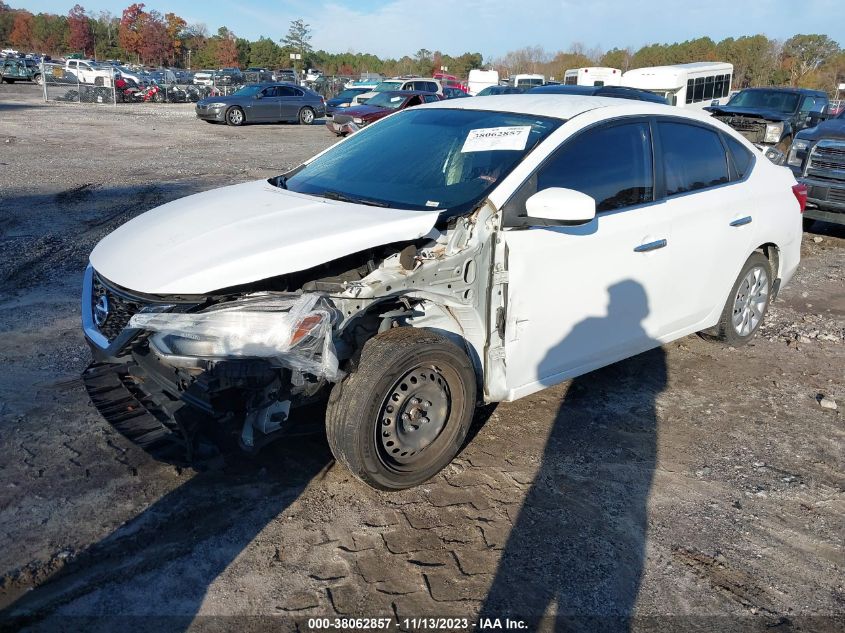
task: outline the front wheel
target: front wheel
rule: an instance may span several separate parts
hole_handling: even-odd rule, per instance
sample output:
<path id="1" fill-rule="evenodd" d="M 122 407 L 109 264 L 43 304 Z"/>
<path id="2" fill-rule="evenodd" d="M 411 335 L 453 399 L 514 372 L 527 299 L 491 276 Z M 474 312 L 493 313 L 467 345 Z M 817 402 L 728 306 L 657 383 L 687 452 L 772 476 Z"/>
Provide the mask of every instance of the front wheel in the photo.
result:
<path id="1" fill-rule="evenodd" d="M 299 123 L 302 125 L 311 125 L 315 119 L 315 112 L 309 107 L 305 107 L 300 110 L 298 117 Z"/>
<path id="2" fill-rule="evenodd" d="M 238 107 L 233 107 L 226 111 L 225 119 L 227 124 L 233 126 L 241 126 L 245 120 L 243 111 Z"/>
<path id="3" fill-rule="evenodd" d="M 734 346 L 740 346 L 751 340 L 757 332 L 766 314 L 771 297 L 772 279 L 771 265 L 765 256 L 758 252 L 754 252 L 745 263 L 731 291 L 714 332 L 716 338 Z"/>
<path id="4" fill-rule="evenodd" d="M 442 334 L 402 326 L 373 337 L 364 346 L 357 369 L 333 388 L 326 414 L 327 437 L 334 456 L 357 477 L 374 488 L 385 490 L 398 490 L 416 486 L 432 477 L 449 463 L 459 450 L 468 432 L 476 402 L 476 373 L 466 352 Z"/>
<path id="5" fill-rule="evenodd" d="M 41 74 L 37 74 L 33 77 L 33 81 L 38 85 L 43 85 L 43 78 Z"/>

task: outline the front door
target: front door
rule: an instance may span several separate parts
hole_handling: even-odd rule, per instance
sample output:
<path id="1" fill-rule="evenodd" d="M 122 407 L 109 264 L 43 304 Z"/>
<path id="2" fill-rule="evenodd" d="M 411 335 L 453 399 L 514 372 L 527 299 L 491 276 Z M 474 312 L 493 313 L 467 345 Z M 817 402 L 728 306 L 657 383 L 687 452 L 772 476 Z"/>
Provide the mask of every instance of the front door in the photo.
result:
<path id="1" fill-rule="evenodd" d="M 664 332 L 662 313 L 668 298 L 664 290 L 671 254 L 670 218 L 663 204 L 654 202 L 654 180 L 650 124 L 643 120 L 628 120 L 589 129 L 566 141 L 524 185 L 538 191 L 549 187 L 576 189 L 596 199 L 597 216 L 590 224 L 573 227 L 504 228 L 503 234 L 506 243 L 508 276 L 505 330 L 506 381 L 511 398 L 516 398 L 658 345 L 658 339 Z"/>
<path id="2" fill-rule="evenodd" d="M 278 88 L 272 86 L 262 90 L 260 94 L 261 98 L 255 99 L 251 106 L 251 116 L 248 113 L 246 118 L 258 121 L 278 121 L 280 116 L 281 100 L 277 92 Z"/>

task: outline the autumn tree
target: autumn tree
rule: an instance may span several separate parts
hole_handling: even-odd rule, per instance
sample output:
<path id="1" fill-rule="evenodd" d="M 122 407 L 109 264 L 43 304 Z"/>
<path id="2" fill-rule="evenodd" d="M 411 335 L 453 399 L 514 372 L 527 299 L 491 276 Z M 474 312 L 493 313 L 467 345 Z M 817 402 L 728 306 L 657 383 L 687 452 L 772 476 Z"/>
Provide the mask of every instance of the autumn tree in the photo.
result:
<path id="1" fill-rule="evenodd" d="M 15 18 L 9 38 L 11 44 L 19 48 L 30 48 L 34 45 L 33 32 L 33 16 L 29 12 L 23 11 L 18 13 Z"/>
<path id="2" fill-rule="evenodd" d="M 146 13 L 144 11 L 145 4 L 141 3 L 134 3 L 128 7 L 123 11 L 119 27 L 118 35 L 120 44 L 127 53 L 133 53 L 140 57 L 141 37 L 141 31 Z"/>
<path id="3" fill-rule="evenodd" d="M 804 76 L 813 71 L 838 53 L 840 49 L 838 44 L 826 35 L 814 34 L 809 35 L 799 34 L 785 41 L 783 45 L 783 56 L 790 73 L 792 85 L 797 85 Z"/>
<path id="4" fill-rule="evenodd" d="M 187 26 L 187 22 L 182 18 L 174 13 L 170 12 L 165 14 L 164 19 L 166 31 L 169 42 L 169 56 L 172 65 L 176 60 L 181 58 L 183 50 L 183 41 L 182 36 Z"/>
<path id="5" fill-rule="evenodd" d="M 170 56 L 171 48 L 171 42 L 164 19 L 158 11 L 151 11 L 148 13 L 144 13 L 141 17 L 139 29 L 139 39 L 138 52 L 142 60 L 147 63 L 154 62 L 160 65 Z"/>
<path id="6" fill-rule="evenodd" d="M 85 10 L 81 5 L 77 4 L 68 12 L 68 44 L 71 49 L 82 52 L 84 55 L 89 56 L 93 55 L 94 49 L 94 42 L 92 30 L 89 18 Z"/>

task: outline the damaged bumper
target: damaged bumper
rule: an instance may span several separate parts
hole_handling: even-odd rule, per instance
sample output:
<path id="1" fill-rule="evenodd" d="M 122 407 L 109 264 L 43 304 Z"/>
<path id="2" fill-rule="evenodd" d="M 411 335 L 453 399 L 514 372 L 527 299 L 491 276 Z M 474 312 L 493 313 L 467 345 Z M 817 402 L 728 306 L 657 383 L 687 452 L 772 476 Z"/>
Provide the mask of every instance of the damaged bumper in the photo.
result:
<path id="1" fill-rule="evenodd" d="M 325 384 L 341 378 L 333 340 L 333 326 L 339 316 L 327 298 L 319 294 L 255 293 L 235 298 L 218 299 L 216 303 L 150 303 L 108 285 L 89 267 L 84 277 L 83 328 L 95 360 L 82 376 L 91 399 L 102 415 L 126 437 L 159 458 L 171 460 L 174 448 L 182 460 L 193 461 L 198 451 L 207 454 L 209 445 L 220 446 L 220 436 L 238 436 L 241 448 L 252 452 L 281 432 L 292 408 L 313 398 Z"/>
<path id="2" fill-rule="evenodd" d="M 352 121 L 341 122 L 337 122 L 334 120 L 330 120 L 326 122 L 327 128 L 333 133 L 340 136 L 353 134 L 359 130 L 360 126 Z"/>

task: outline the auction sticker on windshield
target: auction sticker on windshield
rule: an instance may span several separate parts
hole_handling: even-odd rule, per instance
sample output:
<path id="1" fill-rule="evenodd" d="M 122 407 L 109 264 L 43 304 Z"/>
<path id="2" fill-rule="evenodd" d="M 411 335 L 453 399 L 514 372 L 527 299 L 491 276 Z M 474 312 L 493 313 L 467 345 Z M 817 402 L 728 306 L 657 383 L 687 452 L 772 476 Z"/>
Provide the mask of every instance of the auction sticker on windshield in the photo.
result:
<path id="1" fill-rule="evenodd" d="M 507 126 L 505 127 L 484 128 L 470 130 L 461 151 L 463 153 L 499 150 L 524 150 L 528 141 L 531 126 Z"/>

